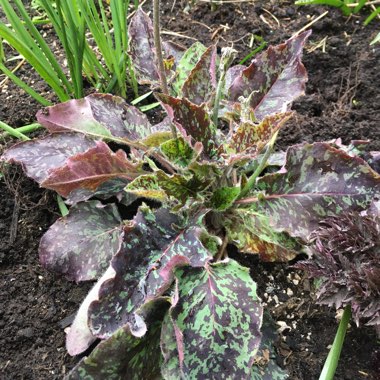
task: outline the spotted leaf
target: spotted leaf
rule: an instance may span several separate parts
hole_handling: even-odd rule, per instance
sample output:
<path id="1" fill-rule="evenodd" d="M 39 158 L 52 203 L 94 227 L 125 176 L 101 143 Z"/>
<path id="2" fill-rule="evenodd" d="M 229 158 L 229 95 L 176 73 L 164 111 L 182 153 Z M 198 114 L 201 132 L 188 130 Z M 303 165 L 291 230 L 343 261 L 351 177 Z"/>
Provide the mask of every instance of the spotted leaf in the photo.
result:
<path id="1" fill-rule="evenodd" d="M 128 159 L 124 151 L 120 150 L 115 153 L 102 141 L 98 141 L 95 147 L 90 149 L 84 153 L 81 153 L 69 158 L 64 165 L 50 172 L 48 177 L 41 183 L 42 187 L 53 189 L 66 198 L 73 190 L 82 188 L 94 191 L 102 184 L 113 179 L 118 178 L 128 180 L 132 180 L 138 176 L 142 171 L 139 166 L 131 163 Z"/>
<path id="2" fill-rule="evenodd" d="M 41 264 L 48 269 L 63 274 L 69 279 L 77 282 L 96 279 L 108 268 L 111 258 L 118 250 L 121 244 L 122 224 L 121 218 L 115 205 L 111 204 L 103 206 L 100 202 L 96 201 L 85 202 L 81 203 L 71 208 L 68 215 L 57 220 L 42 237 L 39 248 L 39 252 Z"/>
<path id="3" fill-rule="evenodd" d="M 183 167 L 186 167 L 191 161 L 194 157 L 195 153 L 193 149 L 190 146 L 183 138 L 180 137 L 175 139 L 171 139 L 161 144 L 160 148 L 164 155 L 172 162 L 176 165 Z"/>
<path id="4" fill-rule="evenodd" d="M 37 113 L 38 122 L 48 129 L 51 133 L 64 132 L 76 132 L 84 134 L 88 136 L 103 139 L 116 139 L 119 143 L 143 139 L 149 136 L 152 131 L 152 127 L 146 116 L 136 108 L 127 104 L 121 97 L 114 96 L 107 94 L 93 94 L 81 99 L 75 99 L 43 109 Z"/>
<path id="5" fill-rule="evenodd" d="M 156 96 L 161 102 L 179 131 L 185 138 L 190 135 L 194 142 L 202 142 L 204 150 L 207 155 L 211 154 L 215 146 L 215 129 L 205 108 L 192 103 L 185 98 L 176 98 L 162 94 L 156 94 Z"/>
<path id="6" fill-rule="evenodd" d="M 146 13 L 139 7 L 130 21 L 128 30 L 130 54 L 136 73 L 136 75 L 140 84 L 159 84 L 159 79 L 158 62 L 154 42 L 153 26 L 152 22 Z"/>
<path id="7" fill-rule="evenodd" d="M 207 49 L 204 45 L 197 41 L 190 48 L 185 51 L 177 65 L 176 72 L 176 77 L 172 84 L 173 91 L 176 95 L 180 96 L 182 95 L 181 91 L 182 87 L 189 75 L 201 58 L 204 53 L 205 53 Z"/>
<path id="8" fill-rule="evenodd" d="M 277 232 L 271 227 L 267 216 L 244 209 L 236 208 L 229 213 L 225 220 L 225 226 L 229 240 L 242 252 L 247 253 L 258 254 L 261 260 L 267 262 L 278 261 L 282 262 L 291 260 L 301 251 L 302 245 L 293 238 L 292 238 L 285 232 Z"/>
<path id="9" fill-rule="evenodd" d="M 232 83 L 228 90 L 230 100 L 236 103 L 241 95 L 247 98 L 251 96 L 250 104 L 253 110 L 257 120 L 261 121 L 268 115 L 279 113 L 286 112 L 290 103 L 296 98 L 304 93 L 305 83 L 307 79 L 306 69 L 301 62 L 302 49 L 308 36 L 310 35 L 310 30 L 300 34 L 277 46 L 271 46 L 264 52 L 256 56 L 256 57 L 249 66 L 243 70 L 230 71 L 230 75 L 236 75 L 235 80 L 229 79 Z"/>
<path id="10" fill-rule="evenodd" d="M 169 305 L 168 299 L 160 299 L 149 309 L 150 317 L 148 320 L 149 328 L 145 336 L 139 338 L 134 336 L 131 332 L 128 325 L 121 327 L 109 338 L 99 344 L 89 356 L 85 358 L 66 376 L 65 380 L 74 380 L 85 379 L 100 380 L 109 379 L 120 380 L 161 379 L 160 368 L 162 361 L 162 357 L 160 347 L 160 338 L 162 319 Z"/>
<path id="11" fill-rule="evenodd" d="M 221 187 L 217 189 L 216 189 L 213 194 L 210 200 L 210 204 L 213 209 L 219 211 L 224 211 L 233 205 L 234 202 L 237 198 L 240 193 L 240 188 L 238 187 Z"/>
<path id="12" fill-rule="evenodd" d="M 248 379 L 261 338 L 262 307 L 256 293 L 256 285 L 250 277 L 248 269 L 241 266 L 232 259 L 198 268 L 186 267 L 174 270 L 177 281 L 173 304 L 163 323 L 161 338 L 161 345 L 164 357 L 164 362 L 162 372 L 165 378 L 172 379 Z"/>
<path id="13" fill-rule="evenodd" d="M 285 167 L 279 172 L 262 177 L 258 182 L 258 188 L 263 192 L 254 197 L 238 201 L 243 204 L 249 204 L 250 210 L 267 216 L 271 226 L 277 230 L 286 231 L 292 236 L 301 238 L 306 241 L 310 233 L 317 228 L 320 221 L 330 216 L 335 216 L 346 210 L 362 210 L 368 207 L 374 198 L 380 198 L 380 174 L 376 173 L 365 161 L 357 157 L 353 157 L 341 150 L 337 149 L 326 143 L 316 143 L 292 146 L 288 149 Z"/>
<path id="14" fill-rule="evenodd" d="M 67 134 L 58 134 L 50 135 L 40 139 L 33 140 L 17 143 L 10 148 L 1 156 L 1 160 L 11 163 L 17 163 L 21 165 L 27 175 L 39 183 L 43 182 L 48 176 L 52 169 L 56 169 L 64 165 L 68 158 L 77 154 L 82 153 L 95 146 L 95 142 L 81 135 L 69 133 Z"/>
<path id="15" fill-rule="evenodd" d="M 178 217 L 163 208 L 154 212 L 142 206 L 133 221 L 124 228 L 124 238 L 120 250 L 113 258 L 111 264 L 116 273 L 115 278 L 102 285 L 99 294 L 99 300 L 92 303 L 89 308 L 90 326 L 94 334 L 101 338 L 108 338 L 120 327 L 128 324 L 134 336 L 143 336 L 146 331 L 146 325 L 136 312 L 144 303 L 161 295 L 166 291 L 172 282 L 172 269 L 179 265 L 202 266 L 209 258 L 210 254 L 202 243 L 202 237 L 205 233 L 201 227 L 193 226 L 183 229 L 179 229 L 174 226 L 179 222 Z"/>
<path id="16" fill-rule="evenodd" d="M 210 46 L 205 52 L 192 70 L 182 86 L 182 95 L 193 103 L 199 105 L 208 101 L 215 90 L 217 85 L 216 80 L 216 46 Z"/>

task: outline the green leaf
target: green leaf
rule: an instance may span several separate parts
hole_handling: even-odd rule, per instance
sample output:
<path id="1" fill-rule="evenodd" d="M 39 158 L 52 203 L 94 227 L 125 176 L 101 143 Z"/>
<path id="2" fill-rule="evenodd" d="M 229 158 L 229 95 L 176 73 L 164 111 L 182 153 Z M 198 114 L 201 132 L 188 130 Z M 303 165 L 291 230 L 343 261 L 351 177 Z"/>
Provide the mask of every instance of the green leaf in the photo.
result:
<path id="1" fill-rule="evenodd" d="M 248 269 L 241 266 L 232 259 L 198 268 L 186 267 L 174 270 L 177 281 L 173 304 L 163 322 L 161 340 L 161 345 L 164 356 L 164 363 L 162 369 L 163 376 L 168 379 L 249 379 L 251 368 L 261 340 L 262 307 L 256 293 L 256 285 L 250 277 Z"/>
<path id="2" fill-rule="evenodd" d="M 116 206 L 112 204 L 104 206 L 99 201 L 90 201 L 81 203 L 71 208 L 69 214 L 65 217 L 58 219 L 42 237 L 39 248 L 39 252 L 41 264 L 46 268 L 65 275 L 69 279 L 77 282 L 97 279 L 108 268 L 111 258 L 118 250 L 121 244 L 122 226 L 122 222 Z"/>
<path id="3" fill-rule="evenodd" d="M 167 195 L 165 191 L 161 188 L 158 182 L 156 174 L 148 174 L 146 175 L 141 175 L 137 178 L 131 182 L 125 187 L 125 191 L 136 196 L 160 201 L 164 201 L 167 199 Z"/>
<path id="4" fill-rule="evenodd" d="M 163 154 L 172 162 L 176 165 L 182 167 L 186 167 L 190 163 L 194 156 L 194 151 L 186 141 L 181 137 L 175 139 L 171 139 L 161 144 L 160 148 Z"/>
<path id="5" fill-rule="evenodd" d="M 262 193 L 238 202 L 249 205 L 250 210 L 262 215 L 266 215 L 272 227 L 279 231 L 287 231 L 292 237 L 300 237 L 306 242 L 310 233 L 318 227 L 320 221 L 327 217 L 339 215 L 341 212 L 349 210 L 353 211 L 366 209 L 374 198 L 380 198 L 380 174 L 376 173 L 365 161 L 357 157 L 353 157 L 341 150 L 337 149 L 326 143 L 316 143 L 293 146 L 288 149 L 285 167 L 280 172 L 262 177 L 257 184 Z"/>
<path id="6" fill-rule="evenodd" d="M 138 309 L 148 301 L 161 296 L 169 287 L 173 280 L 172 272 L 175 267 L 183 265 L 202 266 L 210 259 L 210 253 L 203 245 L 201 239 L 206 231 L 200 226 L 192 225 L 183 229 L 176 227 L 180 221 L 178 217 L 163 208 L 153 211 L 145 206 L 140 208 L 136 216 L 124 229 L 124 238 L 119 251 L 112 259 L 111 265 L 116 272 L 115 277 L 102 285 L 99 292 L 99 300 L 92 303 L 89 308 L 89 324 L 93 334 L 103 339 L 110 337 L 117 329 L 128 324 L 134 336 L 144 336 L 146 329 L 146 325 L 140 316 L 136 314 Z"/>
<path id="7" fill-rule="evenodd" d="M 240 193 L 240 187 L 221 187 L 214 191 L 210 201 L 211 207 L 215 210 L 220 211 L 224 211 L 232 206 L 235 200 L 236 200 Z"/>
<path id="8" fill-rule="evenodd" d="M 175 95 L 181 96 L 181 90 L 184 83 L 193 69 L 206 51 L 207 50 L 204 45 L 197 41 L 190 48 L 186 50 L 178 63 L 176 70 L 176 78 L 172 84 L 173 90 Z"/>
<path id="9" fill-rule="evenodd" d="M 254 254 L 258 254 L 263 262 L 271 262 L 275 261 L 284 262 L 293 259 L 302 250 L 302 245 L 293 238 L 292 238 L 285 232 L 276 232 L 270 224 L 270 218 L 264 215 L 244 209 L 236 208 L 226 216 L 224 225 L 230 242 L 234 244 L 241 252 Z"/>
<path id="10" fill-rule="evenodd" d="M 95 380 L 122 380 L 161 379 L 160 370 L 162 359 L 160 347 L 160 339 L 162 319 L 169 306 L 169 301 L 165 298 L 161 298 L 153 302 L 150 302 L 149 313 L 149 327 L 146 335 L 140 338 L 133 336 L 128 325 L 124 326 L 119 329 L 109 338 L 98 345 L 89 356 L 84 358 L 80 362 L 65 378 L 65 380 L 90 379 Z"/>

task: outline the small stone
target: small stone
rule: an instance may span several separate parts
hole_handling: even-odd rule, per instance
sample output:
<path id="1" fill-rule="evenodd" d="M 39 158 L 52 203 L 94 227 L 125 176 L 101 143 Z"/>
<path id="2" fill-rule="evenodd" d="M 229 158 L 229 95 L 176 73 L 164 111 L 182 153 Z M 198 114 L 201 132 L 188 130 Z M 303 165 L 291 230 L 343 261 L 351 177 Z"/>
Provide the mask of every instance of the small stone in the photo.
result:
<path id="1" fill-rule="evenodd" d="M 293 296 L 294 293 L 293 292 L 290 288 L 287 288 L 286 293 L 289 297 Z"/>

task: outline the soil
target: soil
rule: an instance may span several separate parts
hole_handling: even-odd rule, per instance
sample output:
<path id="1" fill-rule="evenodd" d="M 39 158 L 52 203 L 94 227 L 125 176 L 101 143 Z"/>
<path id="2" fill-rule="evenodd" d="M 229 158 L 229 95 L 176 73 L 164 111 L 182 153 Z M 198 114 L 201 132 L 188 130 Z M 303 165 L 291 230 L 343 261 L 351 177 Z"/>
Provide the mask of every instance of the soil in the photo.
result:
<path id="1" fill-rule="evenodd" d="M 62 379 L 64 374 L 74 366 L 78 359 L 69 357 L 64 348 L 64 319 L 75 312 L 91 284 L 74 284 L 42 269 L 39 264 L 37 250 L 40 237 L 59 216 L 53 194 L 41 189 L 22 175 L 20 169 L 10 169 L 0 181 L 0 380 L 27 379 Z M 293 104 L 295 115 L 281 133 L 278 146 L 282 149 L 292 144 L 341 138 L 345 144 L 353 139 L 372 139 L 368 149 L 380 151 L 380 110 L 379 73 L 380 45 L 368 46 L 380 28 L 376 22 L 364 28 L 363 21 L 365 16 L 346 18 L 337 10 L 329 8 L 329 13 L 312 26 L 313 32 L 305 52 L 303 60 L 309 74 L 306 94 Z M 274 318 L 284 328 L 276 345 L 279 364 L 287 369 L 291 380 L 317 379 L 337 328 L 336 311 L 316 305 L 312 286 L 306 278 L 286 264 L 261 264 L 256 257 L 231 252 L 231 256 L 250 268 L 253 277 L 258 283 L 259 294 Z M 291 1 L 266 1 L 264 6 L 254 1 L 226 3 L 211 10 L 210 3 L 201 1 L 189 7 L 187 2 L 162 2 L 162 22 L 164 30 L 181 34 L 167 37 L 188 46 L 196 38 L 207 45 L 215 43 L 226 47 L 232 40 L 241 60 L 253 48 L 248 46 L 253 34 L 260 36 L 269 44 L 280 43 L 327 10 L 322 7 L 294 7 Z M 347 334 L 335 380 L 380 379 L 380 351 L 374 330 L 364 326 L 358 328 L 352 324 Z M 16 127 L 31 123 L 40 106 L 9 81 L 0 88 L 0 120 Z M 34 82 L 39 91 L 47 91 L 46 87 L 25 64 L 18 73 L 30 83 Z M 0 151 L 11 144 L 12 140 L 3 137 L 0 141 Z M 48 29 L 48 37 L 54 44 L 54 37 Z"/>

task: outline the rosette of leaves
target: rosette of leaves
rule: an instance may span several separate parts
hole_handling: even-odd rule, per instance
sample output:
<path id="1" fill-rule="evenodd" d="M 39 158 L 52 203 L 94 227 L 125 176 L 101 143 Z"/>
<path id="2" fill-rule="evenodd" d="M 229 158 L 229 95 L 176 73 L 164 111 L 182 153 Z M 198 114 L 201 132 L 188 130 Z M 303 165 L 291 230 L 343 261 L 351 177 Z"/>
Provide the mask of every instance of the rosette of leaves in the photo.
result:
<path id="1" fill-rule="evenodd" d="M 374 197 L 380 196 L 380 177 L 363 159 L 332 143 L 301 144 L 289 148 L 286 153 L 272 156 L 272 148 L 279 129 L 291 115 L 288 108 L 292 100 L 303 92 L 307 73 L 301 62 L 301 52 L 308 33 L 295 37 L 258 55 L 249 66 L 226 67 L 226 56 L 221 58 L 221 70 L 216 70 L 217 58 L 215 47 L 199 49 L 199 44 L 182 53 L 172 45 L 166 45 L 172 52 L 165 58 L 172 95 L 156 94 L 168 114 L 162 123 L 152 125 L 145 115 L 118 97 L 96 94 L 43 109 L 37 115 L 38 120 L 50 133 L 45 137 L 17 144 L 6 151 L 1 159 L 9 163 L 19 163 L 28 175 L 44 187 L 56 191 L 72 206 L 68 215 L 58 220 L 44 235 L 40 244 L 41 263 L 47 268 L 63 274 L 72 281 L 97 280 L 78 312 L 67 336 L 67 349 L 72 356 L 85 352 L 96 339 L 102 340 L 89 356 L 81 361 L 68 378 L 111 378 L 120 379 L 165 378 L 169 379 L 190 378 L 260 379 L 271 378 L 272 365 L 256 367 L 261 341 L 262 307 L 248 270 L 226 256 L 227 243 L 235 244 L 242 252 L 257 254 L 265 261 L 286 261 L 293 258 L 307 242 L 310 234 L 326 216 L 366 209 Z M 132 54 L 140 79 L 154 84 L 158 74 L 152 78 L 156 62 L 149 18 L 140 10 L 132 21 L 130 33 L 139 43 L 131 42 Z M 132 204 L 140 206 L 132 219 L 123 218 L 122 208 Z M 173 124 L 176 130 L 175 137 L 171 132 Z"/>
<path id="2" fill-rule="evenodd" d="M 317 303 L 340 308 L 351 306 L 352 316 L 358 326 L 360 322 L 375 326 L 380 333 L 380 219 L 379 206 L 375 202 L 367 212 L 345 212 L 338 217 L 334 216 L 326 219 L 320 223 L 320 227 L 311 234 L 313 258 L 296 264 L 298 268 L 305 270 L 309 277 L 318 279 Z"/>

